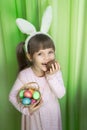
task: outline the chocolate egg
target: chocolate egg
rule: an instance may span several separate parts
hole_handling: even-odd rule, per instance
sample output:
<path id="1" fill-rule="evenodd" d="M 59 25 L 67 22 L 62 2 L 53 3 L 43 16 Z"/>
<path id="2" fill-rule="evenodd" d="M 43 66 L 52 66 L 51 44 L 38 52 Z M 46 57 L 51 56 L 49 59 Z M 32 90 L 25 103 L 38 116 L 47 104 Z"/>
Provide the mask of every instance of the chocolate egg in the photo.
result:
<path id="1" fill-rule="evenodd" d="M 30 105 L 31 101 L 31 99 L 29 98 L 23 98 L 22 100 L 22 104 L 25 105 Z"/>
<path id="2" fill-rule="evenodd" d="M 52 60 L 48 62 L 46 66 L 48 71 L 49 71 L 52 66 L 52 64 L 55 64 L 55 60 Z"/>
<path id="3" fill-rule="evenodd" d="M 38 100 L 40 97 L 41 96 L 39 91 L 35 91 L 33 94 L 33 99 Z"/>

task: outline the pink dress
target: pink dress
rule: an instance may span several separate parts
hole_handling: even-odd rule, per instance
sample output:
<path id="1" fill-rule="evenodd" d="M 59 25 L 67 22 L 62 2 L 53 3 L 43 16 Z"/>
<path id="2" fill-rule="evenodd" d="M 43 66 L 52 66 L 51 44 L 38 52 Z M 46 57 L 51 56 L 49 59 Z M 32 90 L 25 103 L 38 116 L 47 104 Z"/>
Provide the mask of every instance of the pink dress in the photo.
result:
<path id="1" fill-rule="evenodd" d="M 9 95 L 9 99 L 10 101 L 18 111 L 20 111 L 22 114 L 21 130 L 62 130 L 61 119 L 60 107 L 58 101 L 58 97 L 59 99 L 62 98 L 65 94 L 65 90 L 64 83 L 63 83 L 61 71 L 59 71 L 56 73 L 52 75 L 48 76 L 47 75 L 43 77 L 37 77 L 33 72 L 31 68 L 31 67 L 20 72 L 11 91 Z M 19 104 L 18 104 L 16 96 L 19 90 L 23 85 L 24 84 L 29 82 L 37 82 L 39 84 L 41 95 L 42 95 L 43 103 L 41 107 L 31 115 L 30 114 L 28 110 L 28 108 L 24 108 Z"/>

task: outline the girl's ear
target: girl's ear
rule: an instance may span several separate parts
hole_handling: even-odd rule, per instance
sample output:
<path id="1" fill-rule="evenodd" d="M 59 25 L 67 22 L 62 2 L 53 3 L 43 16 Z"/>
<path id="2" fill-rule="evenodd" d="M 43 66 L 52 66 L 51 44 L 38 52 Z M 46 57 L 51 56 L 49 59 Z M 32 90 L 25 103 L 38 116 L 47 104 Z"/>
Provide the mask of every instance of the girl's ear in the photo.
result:
<path id="1" fill-rule="evenodd" d="M 29 53 L 26 53 L 26 55 L 29 61 L 32 62 L 32 59 Z"/>

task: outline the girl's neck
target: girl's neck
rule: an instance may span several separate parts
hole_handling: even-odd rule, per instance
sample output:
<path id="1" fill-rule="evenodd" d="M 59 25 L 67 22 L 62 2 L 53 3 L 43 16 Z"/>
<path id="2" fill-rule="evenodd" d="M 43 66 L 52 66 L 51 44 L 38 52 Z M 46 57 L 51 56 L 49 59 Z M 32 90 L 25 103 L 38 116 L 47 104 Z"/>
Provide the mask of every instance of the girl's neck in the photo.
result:
<path id="1" fill-rule="evenodd" d="M 37 68 L 36 68 L 33 66 L 31 66 L 32 69 L 35 75 L 39 77 L 43 77 L 45 74 L 45 73 Z"/>

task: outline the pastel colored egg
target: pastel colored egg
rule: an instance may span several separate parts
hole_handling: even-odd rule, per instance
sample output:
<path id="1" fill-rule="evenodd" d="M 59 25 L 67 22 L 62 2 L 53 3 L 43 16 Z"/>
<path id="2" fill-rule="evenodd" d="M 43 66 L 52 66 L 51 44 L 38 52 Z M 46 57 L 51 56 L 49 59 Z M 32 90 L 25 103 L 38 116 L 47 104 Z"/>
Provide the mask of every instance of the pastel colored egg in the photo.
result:
<path id="1" fill-rule="evenodd" d="M 22 104 L 25 105 L 30 105 L 31 101 L 31 99 L 29 98 L 23 98 L 22 100 Z"/>
<path id="2" fill-rule="evenodd" d="M 31 100 L 31 104 L 33 104 L 38 100 L 33 99 Z"/>
<path id="3" fill-rule="evenodd" d="M 32 97 L 32 93 L 28 90 L 27 89 L 24 93 L 24 97 L 31 98 Z"/>
<path id="4" fill-rule="evenodd" d="M 24 90 L 21 90 L 19 93 L 19 97 L 22 98 L 24 97 Z"/>
<path id="5" fill-rule="evenodd" d="M 30 88 L 29 91 L 33 94 L 34 93 L 34 89 Z"/>
<path id="6" fill-rule="evenodd" d="M 41 96 L 39 91 L 35 91 L 33 94 L 33 99 L 34 99 L 38 100 L 40 97 Z"/>

